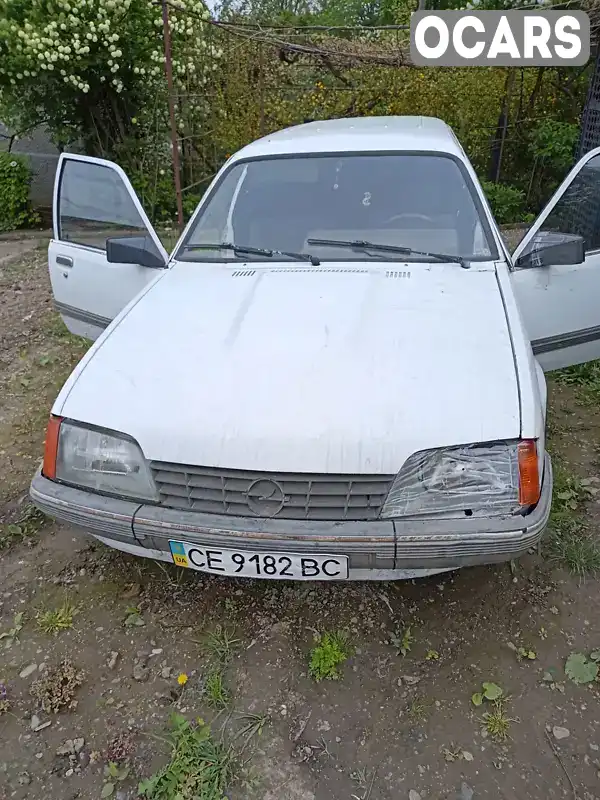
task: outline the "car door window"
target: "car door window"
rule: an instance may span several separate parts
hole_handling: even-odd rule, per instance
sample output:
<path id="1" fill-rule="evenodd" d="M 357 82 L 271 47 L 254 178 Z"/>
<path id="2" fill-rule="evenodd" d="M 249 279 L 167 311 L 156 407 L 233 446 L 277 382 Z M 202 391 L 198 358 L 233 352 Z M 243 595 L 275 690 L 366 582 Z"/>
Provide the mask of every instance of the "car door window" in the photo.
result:
<path id="1" fill-rule="evenodd" d="M 557 233 L 580 236 L 585 240 L 585 254 L 600 250 L 600 154 L 591 158 L 580 170 L 539 227 L 538 231 L 523 252 L 525 254 L 540 246 L 549 233 Z"/>
<path id="2" fill-rule="evenodd" d="M 104 250 L 106 249 L 106 237 L 126 235 L 143 235 L 147 233 L 147 228 L 128 190 L 118 173 L 110 167 L 78 160 L 69 159 L 64 162 L 60 179 L 59 206 L 59 236 L 60 240 Z"/>

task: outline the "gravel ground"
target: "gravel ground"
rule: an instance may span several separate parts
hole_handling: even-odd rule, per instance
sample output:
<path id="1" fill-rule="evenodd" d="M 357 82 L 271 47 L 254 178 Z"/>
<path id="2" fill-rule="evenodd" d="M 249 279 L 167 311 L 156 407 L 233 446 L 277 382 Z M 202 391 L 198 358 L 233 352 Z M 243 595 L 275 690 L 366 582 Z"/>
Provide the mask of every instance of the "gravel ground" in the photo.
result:
<path id="1" fill-rule="evenodd" d="M 44 251 L 1 266 L 0 291 L 0 565 L 0 799 L 135 797 L 139 781 L 178 761 L 164 737 L 172 712 L 211 723 L 213 739 L 230 753 L 234 770 L 222 794 L 197 793 L 201 800 L 222 796 L 238 800 L 438 800 L 600 798 L 599 682 L 576 683 L 564 673 L 570 653 L 589 654 L 600 646 L 600 591 L 595 578 L 580 579 L 534 552 L 513 566 L 475 568 L 419 581 L 372 584 L 316 585 L 222 580 L 123 556 L 67 528 L 50 524 L 28 509 L 27 484 L 40 457 L 48 409 L 58 389 L 86 347 L 66 332 L 51 308 Z M 575 388 L 551 382 L 553 448 L 591 488 L 584 509 L 573 499 L 573 516 L 596 536 L 598 511 L 593 488 L 600 435 L 600 416 L 594 405 L 582 405 Z M 338 679 L 315 681 L 308 671 L 310 652 L 323 632 L 345 631 L 350 645 Z M 503 703 L 486 699 L 477 707 L 471 698 L 487 681 L 502 689 Z M 195 796 L 188 784 L 181 800 Z M 169 793 L 151 796 L 176 799 Z"/>

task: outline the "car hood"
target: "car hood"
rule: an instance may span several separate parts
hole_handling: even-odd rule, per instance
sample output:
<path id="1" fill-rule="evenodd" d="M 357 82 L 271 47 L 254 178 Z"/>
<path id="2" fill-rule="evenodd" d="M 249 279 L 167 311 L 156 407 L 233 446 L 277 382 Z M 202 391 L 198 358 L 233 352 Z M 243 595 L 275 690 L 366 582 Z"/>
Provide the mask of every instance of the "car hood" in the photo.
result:
<path id="1" fill-rule="evenodd" d="M 516 438 L 520 429 L 518 385 L 507 320 L 493 268 L 464 270 L 455 264 L 374 264 L 338 263 L 318 268 L 287 263 L 276 265 L 232 265 L 178 262 L 105 333 L 57 403 L 54 413 L 133 435 L 149 459 L 188 464 L 274 471 L 390 474 L 396 472 L 412 452 L 435 447 Z"/>

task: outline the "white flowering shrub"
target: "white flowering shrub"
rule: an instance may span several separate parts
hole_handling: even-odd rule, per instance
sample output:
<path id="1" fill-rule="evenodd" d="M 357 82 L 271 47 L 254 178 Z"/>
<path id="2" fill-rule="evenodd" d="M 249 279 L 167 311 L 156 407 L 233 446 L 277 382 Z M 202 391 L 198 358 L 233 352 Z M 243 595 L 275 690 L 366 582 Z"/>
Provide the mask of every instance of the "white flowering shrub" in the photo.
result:
<path id="1" fill-rule="evenodd" d="M 19 130 L 44 123 L 58 143 L 82 141 L 88 153 L 111 156 L 129 137 L 140 138 L 136 123 L 151 108 L 156 109 L 158 96 L 164 103 L 164 55 L 161 6 L 149 0 L 0 0 L 0 114 L 4 122 Z M 204 3 L 197 0 L 174 0 L 173 4 L 182 11 L 170 11 L 174 75 L 179 79 L 197 69 L 195 50 L 201 47 L 206 34 L 209 13 Z"/>

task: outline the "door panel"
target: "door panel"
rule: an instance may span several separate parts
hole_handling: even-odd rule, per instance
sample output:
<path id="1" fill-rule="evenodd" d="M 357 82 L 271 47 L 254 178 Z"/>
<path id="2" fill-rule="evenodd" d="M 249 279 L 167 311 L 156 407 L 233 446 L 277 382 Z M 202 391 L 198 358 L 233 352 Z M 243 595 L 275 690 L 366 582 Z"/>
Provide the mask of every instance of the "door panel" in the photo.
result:
<path id="1" fill-rule="evenodd" d="M 126 176 L 118 165 L 105 160 L 67 154 L 60 157 L 55 183 L 53 216 L 54 237 L 49 246 L 49 272 L 56 307 L 71 332 L 93 340 L 147 284 L 156 278 L 158 271 L 135 264 L 111 264 L 106 259 L 106 241 L 107 237 L 150 235 L 166 263 L 167 256 Z"/>
<path id="2" fill-rule="evenodd" d="M 533 350 L 543 368 L 547 371 L 600 358 L 600 147 L 584 156 L 569 174 L 513 254 L 515 268 L 511 275 L 514 290 Z M 539 250 L 547 232 L 581 235 L 585 241 L 585 260 L 582 264 L 519 267 L 517 261 L 520 256 Z"/>

